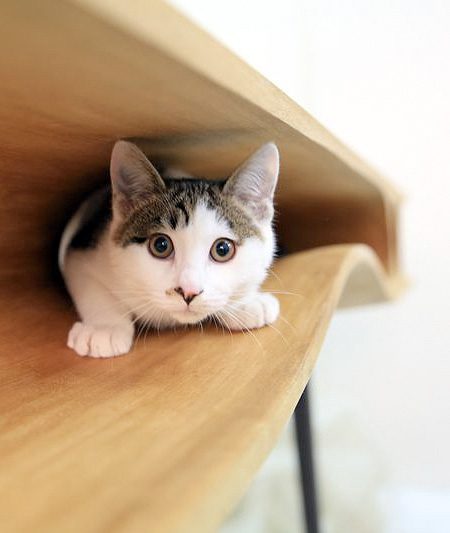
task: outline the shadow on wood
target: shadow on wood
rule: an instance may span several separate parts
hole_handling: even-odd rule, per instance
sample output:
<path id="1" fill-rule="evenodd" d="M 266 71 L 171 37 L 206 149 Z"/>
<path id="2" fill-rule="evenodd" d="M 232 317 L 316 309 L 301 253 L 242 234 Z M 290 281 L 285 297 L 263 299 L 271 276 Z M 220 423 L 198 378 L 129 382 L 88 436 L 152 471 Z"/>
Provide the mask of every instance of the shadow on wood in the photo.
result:
<path id="1" fill-rule="evenodd" d="M 239 499 L 293 411 L 309 377 L 329 321 L 340 299 L 345 306 L 383 300 L 397 294 L 402 284 L 397 257 L 397 214 L 399 197 L 392 186 L 274 86 L 163 2 L 88 0 L 26 2 L 21 0 L 4 0 L 0 6 L 0 82 L 0 266 L 0 406 L 0 517 L 4 531 L 167 531 L 183 527 L 183 531 L 209 530 L 219 523 Z M 81 359 L 65 347 L 66 334 L 76 315 L 52 275 L 56 262 L 55 246 L 65 221 L 83 196 L 103 179 L 112 144 L 119 138 L 138 138 L 152 159 L 178 165 L 189 172 L 215 178 L 224 176 L 264 141 L 275 140 L 280 148 L 282 169 L 277 193 L 278 231 L 284 244 L 294 252 L 337 243 L 365 243 L 322 247 L 279 259 L 265 288 L 278 291 L 283 314 L 274 326 L 242 335 L 210 329 L 202 335 L 198 330 L 147 334 L 127 357 L 102 361 Z"/>

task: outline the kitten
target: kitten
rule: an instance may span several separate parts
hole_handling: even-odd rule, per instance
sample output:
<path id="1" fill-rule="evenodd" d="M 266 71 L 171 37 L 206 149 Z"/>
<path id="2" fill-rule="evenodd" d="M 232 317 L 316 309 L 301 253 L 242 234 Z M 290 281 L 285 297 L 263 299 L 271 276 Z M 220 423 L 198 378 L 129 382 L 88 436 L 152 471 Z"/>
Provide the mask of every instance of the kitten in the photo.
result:
<path id="1" fill-rule="evenodd" d="M 59 266 L 81 319 L 70 329 L 67 344 L 81 356 L 110 357 L 127 353 L 132 346 L 135 322 L 156 328 L 198 323 L 210 317 L 228 328 L 238 330 L 258 328 L 275 321 L 279 313 L 279 304 L 274 295 L 258 291 L 272 261 L 274 252 L 273 211 L 273 197 L 279 170 L 279 156 L 275 143 L 266 144 L 236 170 L 227 180 L 219 181 L 189 178 L 178 179 L 162 177 L 136 145 L 119 140 L 113 148 L 110 166 L 111 184 L 88 197 L 68 223 L 62 236 L 59 251 Z"/>

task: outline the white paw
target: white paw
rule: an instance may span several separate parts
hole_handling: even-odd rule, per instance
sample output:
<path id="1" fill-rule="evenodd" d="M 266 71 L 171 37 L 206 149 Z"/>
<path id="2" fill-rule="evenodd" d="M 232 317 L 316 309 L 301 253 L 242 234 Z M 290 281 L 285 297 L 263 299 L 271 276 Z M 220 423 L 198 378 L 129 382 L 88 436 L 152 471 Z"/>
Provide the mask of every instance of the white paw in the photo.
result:
<path id="1" fill-rule="evenodd" d="M 79 356 L 89 356 L 97 358 L 112 357 L 128 353 L 131 347 L 133 339 L 133 326 L 102 326 L 102 327 L 85 324 L 81 322 L 76 322 L 72 327 L 68 336 L 67 345 L 75 351 Z"/>
<path id="2" fill-rule="evenodd" d="M 242 301 L 237 308 L 233 309 L 232 314 L 237 318 L 227 321 L 230 328 L 238 330 L 260 328 L 268 324 L 272 324 L 278 317 L 280 309 L 279 303 L 276 297 L 269 293 L 258 293 L 247 300 Z"/>

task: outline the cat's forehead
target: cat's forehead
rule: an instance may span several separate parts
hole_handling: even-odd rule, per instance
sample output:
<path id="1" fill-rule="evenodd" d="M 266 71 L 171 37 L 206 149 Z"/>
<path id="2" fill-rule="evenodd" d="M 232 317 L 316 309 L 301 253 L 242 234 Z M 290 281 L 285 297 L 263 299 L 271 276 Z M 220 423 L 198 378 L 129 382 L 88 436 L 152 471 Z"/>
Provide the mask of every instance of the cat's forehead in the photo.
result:
<path id="1" fill-rule="evenodd" d="M 261 231 L 256 223 L 243 207 L 239 206 L 230 196 L 223 193 L 224 181 L 217 181 L 194 179 L 165 179 L 166 191 L 151 197 L 147 201 L 140 204 L 119 226 L 115 234 L 115 241 L 122 246 L 129 244 L 137 237 L 145 237 L 156 231 L 170 230 L 175 231 L 180 230 L 194 224 L 200 232 L 202 228 L 202 215 L 204 224 L 211 225 L 214 221 L 220 225 L 227 225 L 236 236 L 238 240 L 242 241 L 250 237 L 261 237 Z"/>
<path id="2" fill-rule="evenodd" d="M 186 224 L 179 224 L 175 230 L 171 228 L 167 230 L 168 234 L 176 237 L 177 235 L 187 243 L 193 244 L 197 241 L 203 241 L 208 242 L 219 237 L 225 237 L 234 240 L 240 240 L 238 235 L 232 230 L 230 225 L 226 219 L 218 216 L 217 210 L 212 209 L 202 202 L 198 202 L 193 209 L 189 217 L 189 222 Z"/>

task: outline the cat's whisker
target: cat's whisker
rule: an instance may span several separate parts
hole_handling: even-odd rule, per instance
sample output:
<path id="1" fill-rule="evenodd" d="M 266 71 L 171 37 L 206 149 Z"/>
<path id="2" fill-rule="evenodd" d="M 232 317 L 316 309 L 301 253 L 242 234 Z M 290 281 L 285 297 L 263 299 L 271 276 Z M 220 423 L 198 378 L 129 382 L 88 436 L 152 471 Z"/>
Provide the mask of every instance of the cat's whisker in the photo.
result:
<path id="1" fill-rule="evenodd" d="M 145 326 L 145 321 L 138 323 L 138 330 L 137 335 L 135 338 L 134 345 L 137 346 L 141 335 L 143 330 Z"/>
<path id="2" fill-rule="evenodd" d="M 234 343 L 234 338 L 233 333 L 231 329 L 225 320 L 220 318 L 219 314 L 217 315 L 211 315 L 215 317 L 215 321 L 217 318 L 218 323 L 221 325 L 222 329 L 222 334 L 224 335 L 226 334 L 225 330 L 225 326 L 226 327 L 230 335 L 232 343 Z"/>
<path id="3" fill-rule="evenodd" d="M 262 345 L 253 332 L 245 323 L 241 318 L 234 313 L 234 312 L 227 308 L 225 311 L 231 318 L 235 320 L 235 321 L 241 329 L 251 335 L 253 339 L 263 352 L 265 351 Z"/>
<path id="4" fill-rule="evenodd" d="M 232 343 L 234 343 L 234 337 L 232 329 L 231 329 L 227 323 L 225 323 L 225 328 L 226 326 L 228 330 L 231 337 Z M 225 334 L 225 331 L 223 323 L 222 324 L 223 331 Z"/>
<path id="5" fill-rule="evenodd" d="M 268 268 L 268 270 L 269 274 L 273 276 L 280 284 L 281 285 L 283 286 L 283 282 L 279 276 L 270 268 Z"/>
<path id="6" fill-rule="evenodd" d="M 217 332 L 218 332 L 218 328 L 216 320 L 214 314 L 211 314 L 208 318 L 208 319 L 210 322 L 210 323 L 214 324 L 215 327 Z"/>
<path id="7" fill-rule="evenodd" d="M 142 327 L 140 331 L 140 335 L 144 334 L 144 348 L 146 348 L 146 343 L 147 337 L 150 327 L 150 325 L 155 324 L 159 318 L 158 329 L 158 337 L 159 335 L 159 324 L 162 319 L 164 315 L 160 313 L 155 309 L 149 308 L 145 314 L 148 315 L 143 317 Z M 149 315 L 149 310 L 151 312 Z"/>
<path id="8" fill-rule="evenodd" d="M 131 311 L 131 314 L 136 315 L 136 312 L 142 309 L 144 309 L 145 310 L 139 314 L 143 316 L 150 310 L 152 310 L 153 302 L 149 301 L 146 301 L 137 306 L 134 307 Z M 127 312 L 127 313 L 117 318 L 116 321 L 117 322 L 121 321 L 122 319 L 127 317 L 130 313 L 130 312 Z M 140 319 L 138 318 L 132 320 L 132 324 L 135 324 L 135 322 Z"/>
<path id="9" fill-rule="evenodd" d="M 143 334 L 144 349 L 146 349 L 146 340 L 148 332 L 148 328 L 151 322 L 151 319 L 149 318 L 144 318 L 143 323 L 143 325 L 141 331 L 141 335 Z"/>
<path id="10" fill-rule="evenodd" d="M 302 298 L 306 298 L 304 297 L 306 296 L 299 293 L 296 293 L 288 291 L 272 290 L 261 290 L 258 292 L 265 293 L 266 293 L 278 295 L 285 295 L 294 296 Z"/>
<path id="11" fill-rule="evenodd" d="M 298 337 L 299 335 L 299 333 L 297 329 L 280 313 L 278 317 L 281 320 L 287 325 L 290 327 L 294 334 Z"/>
<path id="12" fill-rule="evenodd" d="M 149 310 L 150 309 L 146 309 L 143 313 L 136 317 L 136 322 L 143 321 L 139 323 L 138 330 L 138 334 L 135 342 L 136 345 L 143 331 L 148 327 L 150 320 L 150 318 L 145 318 L 145 314 L 147 314 Z"/>
<path id="13" fill-rule="evenodd" d="M 266 323 L 265 325 L 273 330 L 278 334 L 280 335 L 287 347 L 290 347 L 291 345 L 282 332 L 272 324 Z M 242 312 L 246 314 L 252 318 L 256 318 L 256 314 L 235 306 L 234 309 L 236 311 Z"/>
<path id="14" fill-rule="evenodd" d="M 211 315 L 213 318 L 217 328 L 218 330 L 218 325 L 220 325 L 222 329 L 222 335 L 225 336 L 225 329 L 223 323 L 217 318 L 215 314 Z M 231 337 L 232 335 L 231 330 L 229 330 Z"/>
<path id="15" fill-rule="evenodd" d="M 300 297 L 305 298 L 305 295 L 302 295 L 302 294 L 289 291 L 281 290 L 260 289 L 256 292 L 261 293 L 275 294 L 284 295 L 288 295 Z M 242 297 L 249 296 L 251 293 L 248 291 L 240 291 L 242 292 L 237 291 L 239 292 L 234 292 L 233 291 L 232 296 L 244 296 Z"/>
<path id="16" fill-rule="evenodd" d="M 256 336 L 246 325 L 240 317 L 239 317 L 227 308 L 226 307 L 222 309 L 220 313 L 224 312 L 228 316 L 244 331 L 248 332 L 261 349 L 263 351 L 265 351 L 263 347 L 259 341 Z M 226 325 L 231 329 L 228 323 Z"/>
<path id="17" fill-rule="evenodd" d="M 137 334 L 135 335 L 134 342 L 134 347 L 138 346 L 138 342 L 140 337 L 143 325 L 144 324 L 140 323 L 137 328 Z"/>
<path id="18" fill-rule="evenodd" d="M 160 314 L 157 324 L 156 328 L 158 337 L 159 338 L 161 337 L 160 330 L 161 323 L 162 319 L 162 314 Z"/>
<path id="19" fill-rule="evenodd" d="M 141 338 L 143 338 L 144 346 L 145 349 L 146 347 L 146 341 L 148 333 L 149 328 L 152 323 L 152 322 L 155 317 L 155 313 L 152 313 L 152 315 L 143 319 L 142 323 L 142 327 L 140 333 Z"/>

